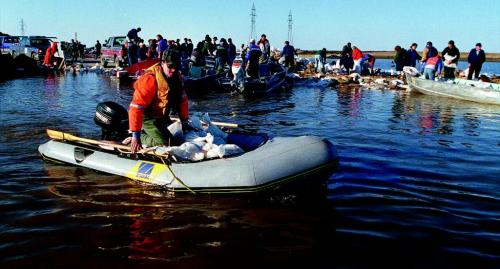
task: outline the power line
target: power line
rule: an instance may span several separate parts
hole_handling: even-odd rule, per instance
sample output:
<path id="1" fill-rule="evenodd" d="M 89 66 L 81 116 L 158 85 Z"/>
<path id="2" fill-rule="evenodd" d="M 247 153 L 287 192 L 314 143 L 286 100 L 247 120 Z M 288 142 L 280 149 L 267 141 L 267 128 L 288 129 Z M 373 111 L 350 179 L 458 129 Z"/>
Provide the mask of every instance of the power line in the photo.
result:
<path id="1" fill-rule="evenodd" d="M 251 18 L 251 23 L 250 38 L 248 39 L 256 39 L 256 29 L 255 25 L 256 19 L 255 21 L 256 13 L 256 9 L 254 3 L 253 3 L 250 16 Z"/>
<path id="2" fill-rule="evenodd" d="M 23 17 L 20 22 L 20 28 L 22 37 L 23 36 L 25 35 L 25 25 Z"/>
<path id="3" fill-rule="evenodd" d="M 288 17 L 288 40 L 291 44 L 295 44 L 293 42 L 293 34 L 292 30 L 293 26 L 293 20 L 291 10 L 290 11 Z"/>

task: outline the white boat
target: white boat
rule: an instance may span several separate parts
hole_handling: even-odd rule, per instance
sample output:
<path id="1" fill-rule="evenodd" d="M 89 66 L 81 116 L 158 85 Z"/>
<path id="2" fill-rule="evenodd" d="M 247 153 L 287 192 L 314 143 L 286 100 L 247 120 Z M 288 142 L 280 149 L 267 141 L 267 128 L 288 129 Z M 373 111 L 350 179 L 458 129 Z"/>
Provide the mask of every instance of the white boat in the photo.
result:
<path id="1" fill-rule="evenodd" d="M 415 76 L 415 73 L 411 74 L 411 71 L 405 69 L 406 80 L 410 88 L 424 94 L 446 97 L 476 102 L 500 105 L 500 84 L 460 79 L 452 79 L 439 81 L 429 80 Z"/>

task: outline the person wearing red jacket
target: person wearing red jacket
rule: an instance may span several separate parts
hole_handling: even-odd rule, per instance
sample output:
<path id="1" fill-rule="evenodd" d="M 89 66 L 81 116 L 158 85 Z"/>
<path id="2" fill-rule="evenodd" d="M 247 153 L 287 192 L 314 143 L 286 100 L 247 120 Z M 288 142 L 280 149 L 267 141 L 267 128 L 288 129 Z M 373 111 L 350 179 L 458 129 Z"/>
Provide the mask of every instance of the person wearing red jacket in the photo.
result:
<path id="1" fill-rule="evenodd" d="M 57 44 L 56 42 L 51 42 L 51 45 L 48 49 L 47 47 L 46 53 L 44 59 L 43 65 L 51 68 L 54 67 L 54 54 L 58 51 Z"/>
<path id="2" fill-rule="evenodd" d="M 354 62 L 354 66 L 353 68 L 356 73 L 361 74 L 361 70 L 363 59 L 363 55 L 362 51 L 355 46 L 353 46 L 353 50 L 352 57 Z"/>
<path id="3" fill-rule="evenodd" d="M 167 54 L 164 54 L 159 65 L 156 65 L 148 69 L 133 85 L 134 89 L 133 99 L 129 107 L 129 130 L 132 134 L 131 143 L 131 151 L 134 153 L 142 149 L 142 144 L 146 144 L 149 146 L 166 145 L 170 144 L 171 135 L 167 128 L 172 122 L 169 116 L 171 110 L 178 113 L 180 120 L 184 123 L 189 119 L 188 104 L 187 96 L 183 87 L 182 78 L 174 62 Z"/>

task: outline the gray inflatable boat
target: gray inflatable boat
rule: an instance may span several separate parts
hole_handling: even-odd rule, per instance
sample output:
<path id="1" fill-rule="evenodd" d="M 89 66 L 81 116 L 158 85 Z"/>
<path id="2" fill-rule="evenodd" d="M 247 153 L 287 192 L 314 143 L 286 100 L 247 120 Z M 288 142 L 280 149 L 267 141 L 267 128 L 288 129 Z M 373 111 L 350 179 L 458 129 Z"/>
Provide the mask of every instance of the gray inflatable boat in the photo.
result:
<path id="1" fill-rule="evenodd" d="M 169 159 L 149 154 L 129 154 L 123 153 L 116 149 L 105 149 L 87 142 L 86 139 L 68 139 L 64 137 L 51 140 L 39 146 L 39 151 L 44 159 L 62 163 L 84 167 L 102 172 L 123 176 L 141 182 L 158 185 L 167 188 L 171 191 L 201 193 L 246 193 L 259 192 L 295 186 L 302 188 L 324 184 L 330 175 L 334 172 L 338 165 L 338 157 L 335 146 L 327 140 L 313 136 L 267 138 L 267 136 L 245 135 L 240 135 L 231 142 L 239 145 L 247 151 L 241 155 L 220 159 L 212 159 L 196 162 L 174 162 Z M 248 137 L 251 141 L 252 147 L 247 143 L 240 143 Z"/>

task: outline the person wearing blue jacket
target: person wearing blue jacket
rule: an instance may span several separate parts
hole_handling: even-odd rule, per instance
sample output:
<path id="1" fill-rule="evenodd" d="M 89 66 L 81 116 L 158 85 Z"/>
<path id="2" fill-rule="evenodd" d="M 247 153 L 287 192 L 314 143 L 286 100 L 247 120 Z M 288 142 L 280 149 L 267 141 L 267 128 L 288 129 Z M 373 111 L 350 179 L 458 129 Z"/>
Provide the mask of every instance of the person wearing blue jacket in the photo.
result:
<path id="1" fill-rule="evenodd" d="M 421 57 L 416 50 L 416 49 L 418 45 L 415 43 L 413 43 L 407 51 L 407 57 L 406 57 L 408 61 L 407 65 L 412 67 L 416 67 L 416 63 L 421 59 Z"/>
<path id="2" fill-rule="evenodd" d="M 471 49 L 471 50 L 468 56 L 469 70 L 467 79 L 470 80 L 472 79 L 473 72 L 474 74 L 475 79 L 478 79 L 479 77 L 480 72 L 482 68 L 482 65 L 485 61 L 485 53 L 483 49 L 482 51 L 482 47 L 481 43 L 477 43 L 475 47 L 476 48 Z"/>
<path id="3" fill-rule="evenodd" d="M 246 66 L 246 70 L 248 74 L 251 78 L 257 78 L 259 75 L 259 59 L 262 54 L 260 47 L 256 45 L 255 39 L 251 39 L 248 47 L 246 57 L 245 56 L 247 64 Z"/>
<path id="4" fill-rule="evenodd" d="M 293 69 L 295 64 L 294 60 L 295 50 L 293 46 L 289 44 L 289 41 L 285 41 L 285 44 L 281 52 L 281 56 L 284 57 L 284 63 L 285 67 L 289 68 L 289 70 Z"/>
<path id="5" fill-rule="evenodd" d="M 428 41 L 422 53 L 422 56 L 420 62 L 420 72 L 423 72 L 426 64 L 427 59 L 435 56 L 438 55 L 438 51 L 437 50 L 433 45 L 431 41 Z"/>

